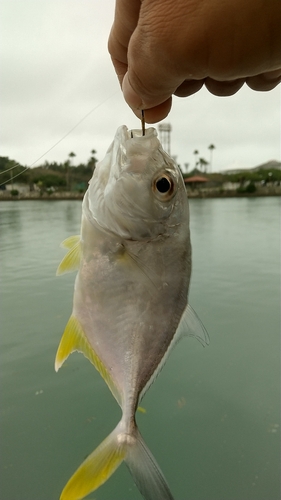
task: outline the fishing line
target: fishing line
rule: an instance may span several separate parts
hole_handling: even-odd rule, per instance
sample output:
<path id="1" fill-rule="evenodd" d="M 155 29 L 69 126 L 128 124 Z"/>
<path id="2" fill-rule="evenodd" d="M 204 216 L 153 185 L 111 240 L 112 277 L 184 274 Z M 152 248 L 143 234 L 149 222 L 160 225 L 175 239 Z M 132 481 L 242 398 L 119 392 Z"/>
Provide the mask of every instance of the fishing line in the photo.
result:
<path id="1" fill-rule="evenodd" d="M 13 176 L 8 180 L 3 182 L 4 183 L 0 183 L 0 186 L 4 185 L 13 180 L 17 177 L 22 174 L 29 168 L 31 167 L 25 167 L 24 170 L 23 170 L 19 173 Z M 2 174 L 12 169 L 8 169 L 6 170 L 0 173 L 2 173 Z M 18 164 L 17 164 L 13 167 L 11 168 L 15 168 L 20 165 Z M 31 166 L 33 165 L 32 163 Z M 36 163 L 35 161 L 34 163 Z"/>
<path id="2" fill-rule="evenodd" d="M 110 99 L 116 95 L 118 91 L 116 91 L 108 97 L 95 106 L 82 118 L 64 135 L 43 154 L 27 167 L 26 167 L 19 173 L 15 175 L 8 180 L 0 184 L 0 186 L 1 186 L 11 181 L 20 175 L 33 166 L 41 159 L 57 146 L 60 143 L 69 135 L 85 120 L 97 109 Z M 17 164 L 1 172 L 0 171 L 0 175 L 5 173 L 21 165 L 18 162 Z"/>
<path id="3" fill-rule="evenodd" d="M 18 162 L 17 164 L 1 172 L 0 171 L 0 175 L 10 171 L 11 170 L 15 168 L 20 164 Z"/>

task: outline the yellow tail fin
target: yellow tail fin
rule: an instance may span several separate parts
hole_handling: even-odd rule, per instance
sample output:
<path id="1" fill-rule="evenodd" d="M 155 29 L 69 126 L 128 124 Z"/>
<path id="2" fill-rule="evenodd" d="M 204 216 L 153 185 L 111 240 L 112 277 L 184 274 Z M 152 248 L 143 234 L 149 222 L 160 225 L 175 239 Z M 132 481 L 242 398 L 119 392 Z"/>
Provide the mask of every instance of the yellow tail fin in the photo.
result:
<path id="1" fill-rule="evenodd" d="M 80 500 L 103 484 L 115 471 L 124 459 L 125 455 L 125 449 L 126 439 L 124 440 L 120 439 L 120 423 L 114 430 L 82 464 L 70 479 L 63 490 L 61 495 L 60 500 Z"/>
<path id="2" fill-rule="evenodd" d="M 124 460 L 131 473 L 136 484 L 143 497 L 147 500 L 174 500 L 164 477 L 157 463 L 141 437 L 137 427 L 127 429 L 122 419 L 114 430 L 82 464 L 70 479 L 63 490 L 61 495 L 60 500 L 81 500 L 90 493 L 94 491 L 107 480 Z"/>

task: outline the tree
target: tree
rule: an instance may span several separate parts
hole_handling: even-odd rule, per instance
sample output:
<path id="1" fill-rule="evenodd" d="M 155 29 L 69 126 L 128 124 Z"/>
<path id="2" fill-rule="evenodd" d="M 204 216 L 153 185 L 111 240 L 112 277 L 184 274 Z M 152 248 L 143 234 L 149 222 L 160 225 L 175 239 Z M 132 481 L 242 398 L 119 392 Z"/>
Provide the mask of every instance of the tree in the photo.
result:
<path id="1" fill-rule="evenodd" d="M 203 173 L 204 171 L 206 174 L 208 162 L 203 158 L 199 158 L 198 163 L 199 163 L 200 171 L 201 169 Z"/>
<path id="2" fill-rule="evenodd" d="M 65 162 L 66 172 L 66 183 L 67 191 L 70 191 L 71 189 L 70 172 L 70 167 L 73 166 L 72 162 L 73 158 L 77 155 L 73 152 L 70 152 L 68 155 L 69 158 L 70 159 Z"/>
<path id="3" fill-rule="evenodd" d="M 197 163 L 197 158 L 199 154 L 199 151 L 198 150 L 194 150 L 193 154 L 195 155 L 195 169 L 196 167 L 196 166 L 198 162 Z"/>
<path id="4" fill-rule="evenodd" d="M 72 159 L 77 155 L 73 152 L 70 152 L 68 156 L 69 156 L 71 163 L 72 161 Z"/>
<path id="5" fill-rule="evenodd" d="M 96 165 L 97 161 L 98 161 L 95 156 L 96 152 L 96 150 L 94 149 L 92 150 L 91 151 L 91 156 L 88 161 L 87 166 L 90 167 L 92 172 L 94 172 Z"/>
<path id="6" fill-rule="evenodd" d="M 208 148 L 210 151 L 210 162 L 209 160 L 210 167 L 210 171 L 212 171 L 212 164 L 213 150 L 215 149 L 215 145 L 211 144 L 208 147 Z"/>
<path id="7" fill-rule="evenodd" d="M 19 177 L 25 181 L 28 177 L 28 171 L 30 170 L 24 167 L 14 160 L 13 160 L 8 157 L 4 157 L 0 156 L 0 185 L 3 186 L 11 181 L 11 185 L 13 185 L 13 178 Z"/>

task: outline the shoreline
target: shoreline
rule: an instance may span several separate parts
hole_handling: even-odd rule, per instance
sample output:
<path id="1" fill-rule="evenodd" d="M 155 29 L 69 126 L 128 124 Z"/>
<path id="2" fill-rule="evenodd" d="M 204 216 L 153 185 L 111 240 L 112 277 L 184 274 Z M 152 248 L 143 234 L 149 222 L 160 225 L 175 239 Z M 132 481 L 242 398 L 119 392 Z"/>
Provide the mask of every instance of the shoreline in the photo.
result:
<path id="1" fill-rule="evenodd" d="M 223 198 L 243 198 L 248 197 L 253 198 L 258 197 L 281 196 L 281 187 L 264 188 L 253 193 L 238 193 L 235 191 L 226 191 L 220 192 L 212 190 L 188 190 L 187 195 L 189 199 Z M 53 201 L 74 200 L 83 201 L 84 193 L 59 192 L 50 194 L 30 194 L 32 193 L 25 194 L 21 194 L 14 196 L 9 193 L 4 192 L 0 193 L 0 201 L 28 201 L 32 200 L 41 201 Z"/>

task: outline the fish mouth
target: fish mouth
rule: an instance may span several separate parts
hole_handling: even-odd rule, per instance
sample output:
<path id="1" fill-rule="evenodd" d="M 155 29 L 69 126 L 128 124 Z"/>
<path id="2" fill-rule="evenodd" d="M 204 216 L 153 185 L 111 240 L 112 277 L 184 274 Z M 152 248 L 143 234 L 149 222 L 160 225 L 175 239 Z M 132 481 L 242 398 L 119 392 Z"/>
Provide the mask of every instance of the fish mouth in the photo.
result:
<path id="1" fill-rule="evenodd" d="M 129 145 L 134 144 L 135 147 L 137 147 L 137 144 L 141 144 L 142 149 L 144 147 L 148 149 L 155 143 L 154 147 L 159 145 L 159 143 L 157 131 L 154 127 L 150 127 L 146 129 L 144 135 L 142 129 L 129 129 L 124 125 L 117 130 L 117 137 L 119 132 L 120 136 L 120 143 L 127 148 Z M 147 146 L 144 145 L 147 143 Z"/>
<path id="2" fill-rule="evenodd" d="M 157 137 L 158 135 L 156 130 L 154 127 L 150 127 L 146 129 L 145 129 L 145 133 L 143 133 L 144 131 L 143 129 L 128 129 L 125 125 L 124 127 L 126 130 L 128 139 L 141 138 Z"/>

